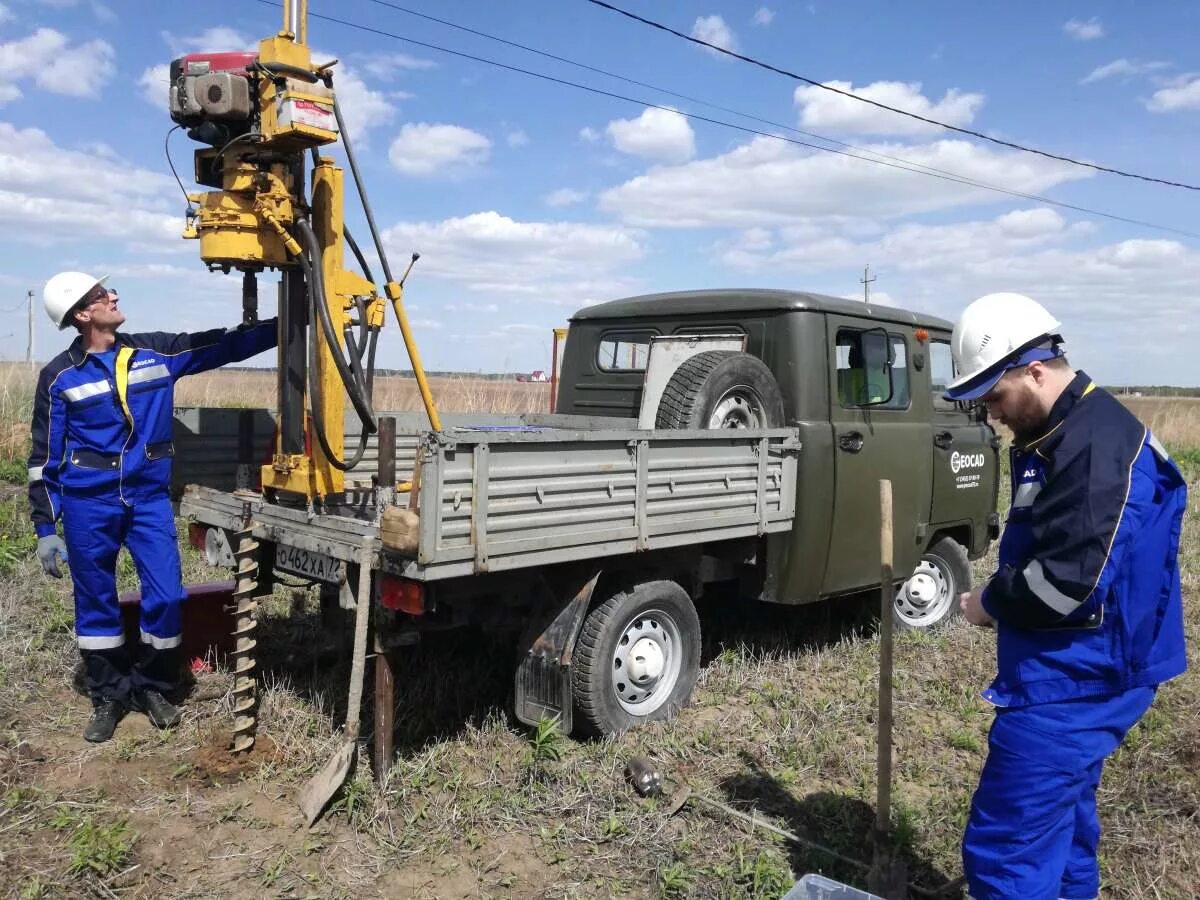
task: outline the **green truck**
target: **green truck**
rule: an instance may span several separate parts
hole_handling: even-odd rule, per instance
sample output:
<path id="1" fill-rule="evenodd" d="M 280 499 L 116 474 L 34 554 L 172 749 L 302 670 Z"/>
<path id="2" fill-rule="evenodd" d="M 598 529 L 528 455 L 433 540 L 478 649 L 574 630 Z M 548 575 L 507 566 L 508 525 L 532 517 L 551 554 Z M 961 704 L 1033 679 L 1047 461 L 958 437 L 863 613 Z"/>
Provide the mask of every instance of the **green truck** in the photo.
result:
<path id="1" fill-rule="evenodd" d="M 432 433 L 418 413 L 388 415 L 361 462 L 349 473 L 346 500 L 338 514 L 289 507 L 254 492 L 252 464 L 267 448 L 273 420 L 266 411 L 179 410 L 176 433 L 178 493 L 195 542 L 216 565 L 231 565 L 235 532 L 250 530 L 258 543 L 260 589 L 268 591 L 274 570 L 320 583 L 327 602 L 350 606 L 365 547 L 372 561 L 377 666 L 428 630 L 467 625 L 511 632 L 519 647 L 514 679 L 516 715 L 528 724 L 556 716 L 565 730 L 607 735 L 674 714 L 690 699 L 700 668 L 700 622 L 692 601 L 719 583 L 730 601 L 799 605 L 853 594 L 879 585 L 879 479 L 893 483 L 895 572 L 911 573 L 895 587 L 894 619 L 901 628 L 934 628 L 958 613 L 957 594 L 971 586 L 968 560 L 982 555 L 997 536 L 998 441 L 981 409 L 947 402 L 940 395 L 953 374 L 949 322 L 921 314 L 807 293 L 773 290 L 712 290 L 649 295 L 587 307 L 570 319 L 553 413 L 519 416 L 443 415 L 443 431 Z M 377 720 L 390 723 L 391 694 L 376 694 Z"/>

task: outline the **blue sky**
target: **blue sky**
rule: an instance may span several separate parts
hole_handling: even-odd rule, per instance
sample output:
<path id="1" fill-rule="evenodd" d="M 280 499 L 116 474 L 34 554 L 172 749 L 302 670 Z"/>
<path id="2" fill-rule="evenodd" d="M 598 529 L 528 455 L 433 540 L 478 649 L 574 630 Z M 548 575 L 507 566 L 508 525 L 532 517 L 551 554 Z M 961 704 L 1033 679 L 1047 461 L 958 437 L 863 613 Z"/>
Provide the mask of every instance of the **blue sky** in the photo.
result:
<path id="1" fill-rule="evenodd" d="M 1063 321 L 1073 360 L 1103 382 L 1200 384 L 1196 343 L 1200 240 L 813 150 L 539 80 L 316 18 L 321 13 L 643 100 L 804 140 L 795 133 L 523 52 L 365 0 L 310 0 L 309 39 L 319 59 L 338 57 L 337 83 L 394 266 L 422 252 L 406 296 L 426 365 L 434 369 L 525 371 L 548 367 L 551 328 L 588 303 L 659 290 L 743 286 L 792 288 L 856 297 L 864 263 L 873 266 L 875 300 L 954 318 L 965 303 L 986 291 L 1020 290 L 1042 301 Z M 280 9 L 249 0 L 216 0 L 200 5 L 86 0 L 0 0 L 0 219 L 5 249 L 0 278 L 0 358 L 21 358 L 26 348 L 22 296 L 62 267 L 112 273 L 132 329 L 198 329 L 237 321 L 238 282 L 204 272 L 195 244 L 178 239 L 184 203 L 165 163 L 166 63 L 183 52 L 248 48 L 280 27 Z M 1194 68 L 1200 5 L 1103 3 L 1022 4 L 770 2 L 624 2 L 617 5 L 812 78 L 941 120 L 1070 156 L 1181 181 L 1200 182 L 1193 162 L 1200 123 L 1200 69 Z M 399 5 L 760 118 L 1012 190 L 1187 231 L 1200 231 L 1198 193 L 1140 183 L 1001 148 L 911 121 L 715 54 L 579 0 L 506 2 L 407 0 Z M 37 310 L 37 346 L 42 359 L 66 342 Z M 391 327 L 381 340 L 380 365 L 406 365 L 398 332 Z M 190 173 L 192 144 L 178 131 L 170 144 L 180 174 Z"/>

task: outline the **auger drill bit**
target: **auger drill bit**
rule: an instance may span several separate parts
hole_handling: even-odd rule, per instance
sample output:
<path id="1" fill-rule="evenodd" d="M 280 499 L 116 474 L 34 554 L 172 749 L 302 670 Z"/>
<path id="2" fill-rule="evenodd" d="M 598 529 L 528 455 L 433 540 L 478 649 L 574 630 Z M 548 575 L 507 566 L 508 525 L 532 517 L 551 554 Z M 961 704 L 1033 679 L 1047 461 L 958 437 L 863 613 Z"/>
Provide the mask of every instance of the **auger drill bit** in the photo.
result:
<path id="1" fill-rule="evenodd" d="M 237 566 L 234 596 L 236 617 L 233 635 L 236 643 L 233 655 L 234 667 L 232 753 L 248 753 L 254 746 L 257 723 L 257 643 L 255 635 L 257 627 L 256 615 L 258 604 L 255 596 L 258 585 L 258 543 L 253 537 L 253 523 L 248 523 L 237 535 L 238 543 L 234 554 Z"/>

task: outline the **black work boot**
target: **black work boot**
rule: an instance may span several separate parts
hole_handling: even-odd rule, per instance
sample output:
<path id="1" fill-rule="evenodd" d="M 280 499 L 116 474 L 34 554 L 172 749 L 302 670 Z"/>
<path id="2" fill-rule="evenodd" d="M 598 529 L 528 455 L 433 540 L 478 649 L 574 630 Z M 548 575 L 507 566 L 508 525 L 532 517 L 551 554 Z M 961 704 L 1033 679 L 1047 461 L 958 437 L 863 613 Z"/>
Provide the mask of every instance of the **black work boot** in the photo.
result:
<path id="1" fill-rule="evenodd" d="M 132 695 L 133 708 L 145 713 L 152 724 L 156 727 L 161 729 L 173 727 L 180 723 L 182 716 L 179 708 L 170 703 L 161 693 L 152 689 L 145 689 Z"/>
<path id="2" fill-rule="evenodd" d="M 124 704 L 117 700 L 103 700 L 94 707 L 93 714 L 83 733 L 84 740 L 93 743 L 105 742 L 111 739 L 120 720 L 126 711 Z"/>

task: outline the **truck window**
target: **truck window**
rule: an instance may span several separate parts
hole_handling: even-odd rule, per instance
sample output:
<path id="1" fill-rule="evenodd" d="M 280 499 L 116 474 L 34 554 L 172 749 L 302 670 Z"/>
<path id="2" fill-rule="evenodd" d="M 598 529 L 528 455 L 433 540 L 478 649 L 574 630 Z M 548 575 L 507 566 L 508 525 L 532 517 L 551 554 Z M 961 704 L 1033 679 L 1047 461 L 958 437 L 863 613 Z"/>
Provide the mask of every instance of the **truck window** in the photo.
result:
<path id="1" fill-rule="evenodd" d="M 603 371 L 645 371 L 649 355 L 650 340 L 653 334 L 649 332 L 609 334 L 603 336 L 598 344 L 597 365 Z"/>
<path id="2" fill-rule="evenodd" d="M 836 340 L 837 390 L 842 407 L 856 407 L 870 404 L 875 409 L 905 409 L 909 406 L 910 396 L 906 340 L 901 334 L 888 333 L 891 352 L 892 397 L 886 402 L 880 402 L 888 393 L 888 360 L 879 352 L 871 352 L 871 346 L 879 346 L 879 342 L 864 342 L 862 331 L 853 329 L 838 329 Z"/>
<path id="3" fill-rule="evenodd" d="M 944 410 L 956 410 L 956 404 L 952 401 L 944 399 L 943 395 L 947 386 L 955 376 L 950 342 L 942 340 L 932 340 L 929 345 L 929 352 L 930 374 L 934 408 Z"/>

